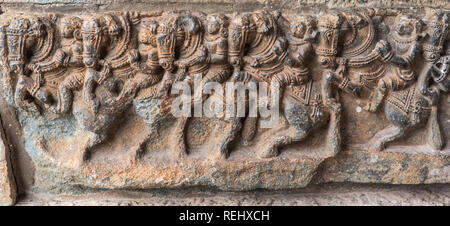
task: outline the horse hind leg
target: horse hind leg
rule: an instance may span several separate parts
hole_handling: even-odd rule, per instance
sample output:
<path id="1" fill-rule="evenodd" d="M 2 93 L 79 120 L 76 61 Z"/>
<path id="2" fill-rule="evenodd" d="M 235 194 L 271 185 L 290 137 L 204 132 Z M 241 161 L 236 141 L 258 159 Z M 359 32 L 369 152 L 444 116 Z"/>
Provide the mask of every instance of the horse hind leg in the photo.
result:
<path id="1" fill-rule="evenodd" d="M 255 136 L 257 128 L 257 125 L 258 117 L 247 117 L 244 121 L 243 130 L 242 128 L 241 136 L 243 144 L 247 146 L 248 145 L 249 145 Z"/>
<path id="2" fill-rule="evenodd" d="M 401 137 L 405 134 L 405 129 L 398 126 L 391 126 L 389 127 L 384 129 L 379 132 L 369 141 L 368 145 L 368 149 L 371 150 L 381 151 L 384 150 L 386 143 L 393 141 Z"/>
<path id="3" fill-rule="evenodd" d="M 264 158 L 270 158 L 275 157 L 279 155 L 279 148 L 291 144 L 295 142 L 299 142 L 305 139 L 309 134 L 309 130 L 303 130 L 295 129 L 292 125 L 290 128 L 279 133 L 275 136 L 275 138 L 267 142 L 267 144 L 263 150 L 259 153 L 259 157 Z"/>

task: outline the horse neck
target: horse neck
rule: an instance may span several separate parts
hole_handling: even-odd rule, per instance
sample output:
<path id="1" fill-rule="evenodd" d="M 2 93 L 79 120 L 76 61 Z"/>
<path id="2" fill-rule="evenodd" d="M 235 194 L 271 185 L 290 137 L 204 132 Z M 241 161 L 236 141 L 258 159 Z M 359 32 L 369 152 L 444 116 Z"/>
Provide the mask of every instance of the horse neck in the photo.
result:
<path id="1" fill-rule="evenodd" d="M 131 42 L 131 27 L 129 22 L 125 16 L 121 16 L 119 17 L 118 17 L 121 24 L 122 30 L 123 28 L 122 33 L 118 41 L 112 43 L 116 43 L 113 47 L 108 53 L 111 53 L 105 58 L 108 60 L 112 62 L 113 62 L 113 67 L 115 67 L 115 64 L 120 64 L 122 60 L 121 61 L 121 57 L 125 54 L 129 47 Z"/>
<path id="2" fill-rule="evenodd" d="M 273 31 L 272 31 L 268 34 L 266 34 L 256 33 L 255 38 L 249 44 L 250 49 L 247 55 L 257 58 L 263 56 L 267 55 L 272 49 L 276 41 L 277 37 L 275 32 Z"/>
<path id="3" fill-rule="evenodd" d="M 422 43 L 423 53 L 423 55 L 425 59 L 428 63 L 433 63 L 438 60 L 441 55 L 445 54 L 444 51 L 444 45 L 445 39 L 444 35 L 440 35 L 442 36 L 437 40 L 437 42 L 429 37 Z M 432 30 L 428 32 L 433 32 L 433 30 Z"/>
<path id="4" fill-rule="evenodd" d="M 200 50 L 201 46 L 202 46 L 203 34 L 201 33 L 197 34 L 187 37 L 187 40 L 185 40 L 182 47 L 181 48 L 179 53 L 180 53 L 179 57 L 182 59 L 186 59 L 194 56 L 197 51 Z"/>
<path id="5" fill-rule="evenodd" d="M 52 50 L 54 43 L 54 29 L 46 25 L 47 29 L 46 31 L 47 33 L 44 37 L 38 38 L 37 42 L 33 49 L 33 53 L 30 62 L 35 63 L 41 62 L 45 60 L 50 54 Z"/>

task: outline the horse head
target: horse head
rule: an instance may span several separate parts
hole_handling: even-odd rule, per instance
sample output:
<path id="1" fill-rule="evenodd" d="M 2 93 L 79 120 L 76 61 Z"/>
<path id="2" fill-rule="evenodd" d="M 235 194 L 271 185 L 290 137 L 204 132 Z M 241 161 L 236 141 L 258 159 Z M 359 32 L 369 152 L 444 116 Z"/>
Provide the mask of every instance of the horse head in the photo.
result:
<path id="1" fill-rule="evenodd" d="M 173 71 L 175 67 L 174 63 L 175 59 L 175 48 L 177 43 L 177 39 L 176 30 L 174 24 L 171 20 L 166 20 L 158 24 L 157 30 L 156 43 L 157 45 L 159 62 L 162 68 L 167 71 Z"/>
<path id="2" fill-rule="evenodd" d="M 319 36 L 318 40 L 318 44 L 316 50 L 316 54 L 318 55 L 318 59 L 322 67 L 327 69 L 331 69 L 335 67 L 336 62 L 336 58 L 338 54 L 340 41 L 341 41 L 341 27 L 344 23 L 344 19 L 342 15 L 338 14 L 330 14 L 322 16 L 318 23 Z"/>
<path id="3" fill-rule="evenodd" d="M 448 34 L 448 29 L 450 20 L 449 15 L 443 12 L 438 11 L 434 11 L 427 16 L 426 37 L 423 42 L 422 47 L 423 45 L 423 54 L 426 61 L 431 62 L 436 62 L 443 53 L 444 43 L 446 41 Z"/>
<path id="4" fill-rule="evenodd" d="M 112 16 L 108 15 L 97 17 L 91 17 L 83 21 L 81 28 L 81 34 L 83 42 L 83 60 L 86 67 L 91 68 L 96 68 L 99 64 L 99 60 L 105 56 L 105 52 L 108 45 L 114 38 L 114 37 L 119 35 L 121 30 L 117 23 Z"/>
<path id="5" fill-rule="evenodd" d="M 299 18 L 298 16 L 290 26 L 290 32 L 295 38 L 310 42 L 315 41 L 318 37 L 317 22 L 315 18 L 311 16 L 300 16 Z"/>
<path id="6" fill-rule="evenodd" d="M 5 62 L 5 66 L 9 67 L 12 73 L 23 74 L 25 69 L 25 65 L 31 62 L 33 55 L 36 54 L 44 41 L 46 34 L 45 26 L 39 17 L 17 17 L 11 19 L 7 24 L 2 27 L 3 39 L 5 40 L 3 44 L 4 52 L 4 56 L 8 63 Z"/>

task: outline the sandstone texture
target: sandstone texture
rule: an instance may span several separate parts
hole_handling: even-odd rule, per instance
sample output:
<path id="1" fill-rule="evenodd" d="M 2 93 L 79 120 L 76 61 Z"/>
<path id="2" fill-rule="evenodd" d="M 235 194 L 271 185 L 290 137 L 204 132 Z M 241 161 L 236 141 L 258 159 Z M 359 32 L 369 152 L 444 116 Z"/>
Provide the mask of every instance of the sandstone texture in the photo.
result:
<path id="1" fill-rule="evenodd" d="M 326 184 L 319 186 L 314 186 L 304 189 L 282 191 L 225 192 L 209 191 L 198 189 L 160 190 L 155 190 L 144 192 L 129 192 L 125 191 L 107 192 L 98 192 L 80 195 L 29 194 L 16 204 L 20 206 L 40 205 L 47 206 L 90 206 L 94 205 L 107 206 L 228 206 L 448 206 L 450 202 L 449 187 L 444 185 L 421 185 L 417 186 L 391 185 L 347 185 L 341 183 L 337 184 Z"/>
<path id="2" fill-rule="evenodd" d="M 450 4 L 447 0 L 375 1 L 361 0 L 213 1 L 159 1 L 155 0 L 127 1 L 92 0 L 26 1 L 0 1 L 1 50 L 0 97 L 1 132 L 0 153 L 0 205 L 14 204 L 17 191 L 25 197 L 19 205 L 92 205 L 91 198 L 99 205 L 342 205 L 449 205 L 448 186 L 450 182 L 450 33 Z M 172 107 L 182 95 L 169 93 L 176 82 L 187 84 L 195 98 L 197 76 L 202 84 L 213 81 L 223 88 L 229 83 L 282 84 L 282 97 L 270 99 L 280 104 L 279 115 L 250 115 L 250 97 L 244 97 L 248 108 L 243 117 L 174 116 Z M 222 93 L 216 90 L 213 94 L 200 93 L 200 103 L 219 99 L 218 104 L 226 106 Z M 183 192 L 194 188 L 209 189 L 206 193 L 194 193 L 183 199 Z M 279 123 L 268 128 L 263 126 L 265 120 L 276 118 Z M 159 192 L 169 188 L 169 196 L 163 197 Z M 373 191 L 367 199 L 365 191 Z"/>

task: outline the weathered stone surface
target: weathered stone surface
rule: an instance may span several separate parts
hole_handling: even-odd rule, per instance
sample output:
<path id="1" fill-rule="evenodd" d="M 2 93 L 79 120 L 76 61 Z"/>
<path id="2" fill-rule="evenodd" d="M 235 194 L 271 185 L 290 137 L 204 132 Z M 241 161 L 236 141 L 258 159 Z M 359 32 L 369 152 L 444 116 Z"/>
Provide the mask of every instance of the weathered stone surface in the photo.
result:
<path id="1" fill-rule="evenodd" d="M 16 204 L 25 206 L 32 205 L 71 206 L 90 206 L 94 205 L 109 206 L 203 206 L 340 206 L 345 205 L 354 206 L 450 206 L 450 185 L 418 185 L 414 186 L 396 185 L 368 185 L 358 184 L 347 185 L 340 183 L 316 186 L 311 186 L 307 188 L 287 191 L 271 191 L 233 192 L 208 191 L 204 189 L 150 190 L 145 192 L 129 191 L 105 191 L 79 195 L 30 194 Z"/>
<path id="2" fill-rule="evenodd" d="M 16 110 L 25 152 L 31 157 L 34 174 L 29 180 L 34 192 L 71 193 L 100 189 L 143 189 L 206 186 L 228 191 L 244 191 L 258 189 L 297 189 L 313 184 L 340 182 L 397 184 L 419 184 L 450 183 L 450 112 L 448 95 L 450 55 L 449 18 L 450 6 L 447 1 L 420 1 L 423 5 L 442 6 L 442 9 L 414 7 L 419 1 L 399 1 L 389 4 L 385 1 L 363 1 L 362 5 L 374 8 L 343 9 L 344 6 L 355 6 L 360 1 L 289 1 L 289 8 L 273 1 L 248 1 L 242 3 L 223 1 L 201 12 L 194 9 L 205 1 L 177 1 L 168 6 L 156 1 L 136 1 L 136 6 L 122 1 L 79 1 L 70 9 L 65 8 L 70 1 L 58 1 L 49 8 L 46 1 L 31 1 L 20 9 L 17 1 L 4 1 L 2 19 L 2 95 Z M 280 125 L 263 129 L 264 116 L 236 118 L 176 117 L 169 110 L 179 95 L 166 95 L 175 79 L 191 84 L 200 74 L 203 82 L 213 80 L 219 83 L 242 81 L 269 84 L 280 81 L 285 92 L 280 98 Z M 171 12 L 176 4 L 179 11 Z"/>
<path id="3" fill-rule="evenodd" d="M 14 205 L 16 198 L 16 187 L 12 172 L 8 142 L 7 143 L 0 117 L 0 205 Z"/>

